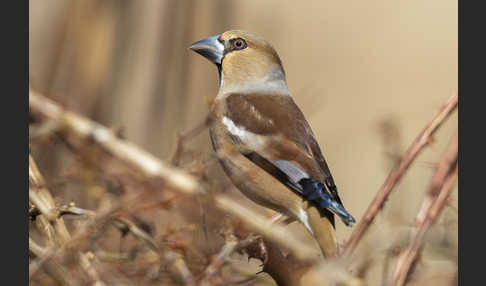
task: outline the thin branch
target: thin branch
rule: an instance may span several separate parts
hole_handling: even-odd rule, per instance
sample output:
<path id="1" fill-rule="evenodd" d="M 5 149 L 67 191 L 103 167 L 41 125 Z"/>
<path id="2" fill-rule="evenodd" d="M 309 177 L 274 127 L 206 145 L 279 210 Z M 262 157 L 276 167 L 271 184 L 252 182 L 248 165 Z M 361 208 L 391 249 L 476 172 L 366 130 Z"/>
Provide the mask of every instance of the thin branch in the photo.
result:
<path id="1" fill-rule="evenodd" d="M 442 157 L 438 164 L 430 185 L 415 220 L 416 227 L 420 227 L 424 223 L 428 210 L 437 197 L 446 177 L 454 166 L 457 161 L 458 155 L 458 136 L 457 131 L 453 137 L 452 137 L 445 153 Z"/>
<path id="2" fill-rule="evenodd" d="M 29 153 L 29 199 L 48 221 L 52 223 L 57 237 L 57 241 L 61 244 L 70 239 L 70 235 L 66 227 L 62 218 L 58 218 L 56 207 L 53 199 L 48 189 L 46 188 L 44 179 L 39 171 L 37 166 L 31 155 Z"/>
<path id="3" fill-rule="evenodd" d="M 39 245 L 29 236 L 29 250 L 38 257 L 40 257 L 44 256 L 47 252 L 47 250 L 43 247 Z"/>
<path id="4" fill-rule="evenodd" d="M 192 194 L 201 190 L 196 179 L 180 170 L 169 166 L 157 158 L 132 143 L 123 140 L 119 138 L 109 129 L 100 124 L 73 112 L 67 110 L 48 98 L 31 89 L 29 90 L 29 104 L 30 112 L 37 114 L 48 120 L 62 123 L 64 127 L 78 137 L 91 140 L 116 157 L 129 164 L 136 167 L 148 175 L 161 178 L 168 183 L 168 186 L 186 193 Z"/>
<path id="5" fill-rule="evenodd" d="M 186 285 L 194 285 L 194 281 L 193 276 L 184 260 L 179 253 L 166 249 L 163 254 L 164 259 L 167 261 L 172 264 L 179 276 L 182 280 L 185 286 Z"/>
<path id="6" fill-rule="evenodd" d="M 76 207 L 74 203 L 70 203 L 70 204 L 59 207 L 59 216 L 67 215 L 67 214 L 71 215 L 86 216 L 90 217 L 94 217 L 96 214 L 94 211 L 90 210 L 83 209 L 78 207 Z"/>
<path id="7" fill-rule="evenodd" d="M 53 228 L 58 242 L 62 247 L 71 240 L 71 236 L 64 223 L 64 222 L 57 209 L 51 194 L 45 185 L 45 181 L 31 155 L 29 153 L 29 182 L 30 186 L 29 191 L 29 199 L 42 214 L 43 218 L 47 219 L 47 222 L 43 222 L 46 229 Z M 94 280 L 96 285 L 101 286 L 106 285 L 100 280 L 99 276 L 94 269 L 90 266 L 90 262 L 86 258 L 84 253 L 79 252 L 80 261 L 83 268 L 89 267 L 88 275 Z M 42 264 L 42 262 L 47 260 L 50 254 L 54 252 L 54 245 L 52 245 L 49 250 L 44 249 L 42 252 L 36 252 L 41 259 L 36 265 L 40 266 L 35 268 L 34 267 L 33 272 L 29 273 L 29 278 Z M 29 245 L 32 250 L 39 250 L 34 241 L 29 240 Z M 52 234 L 48 233 L 48 237 Z"/>
<path id="8" fill-rule="evenodd" d="M 77 231 L 66 241 L 57 247 L 49 247 L 46 252 L 45 255 L 39 258 L 40 260 L 36 263 L 37 267 L 29 269 L 29 278 L 31 278 L 40 267 L 49 260 L 54 259 L 58 256 L 64 256 L 68 250 L 73 250 L 75 245 L 87 237 L 94 235 L 93 232 L 88 231 L 89 228 L 93 228 L 98 225 L 104 224 L 110 218 L 110 214 L 116 210 L 110 207 L 108 210 L 104 210 L 99 213 L 102 213 L 91 219 L 86 221 L 83 225 L 79 227 Z M 80 253 L 80 255 L 85 255 L 87 254 Z M 101 281 L 97 284 L 100 285 Z M 62 220 L 62 217 L 58 218 Z M 40 217 L 43 218 L 43 216 Z"/>
<path id="9" fill-rule="evenodd" d="M 37 267 L 30 268 L 29 277 L 32 277 L 42 264 L 57 257 L 65 255 L 67 251 L 75 249 L 76 244 L 77 245 L 87 238 L 99 235 L 104 225 L 113 221 L 114 215 L 124 206 L 131 205 L 134 201 L 138 201 L 140 195 L 137 194 L 129 196 L 128 198 L 122 198 L 114 203 L 108 200 L 104 201 L 101 201 L 100 205 L 94 217 L 92 216 L 77 228 L 73 235 L 59 247 L 50 247 L 48 250 L 46 255 L 40 258 L 40 260 L 36 262 Z M 45 216 L 41 215 L 40 218 L 45 220 Z"/>
<path id="10" fill-rule="evenodd" d="M 438 164 L 436 170 L 424 199 L 415 219 L 415 229 L 412 230 L 412 234 L 418 234 L 421 228 L 423 228 L 433 204 L 437 201 L 440 192 L 447 178 L 455 168 L 457 164 L 458 152 L 458 134 L 457 133 L 452 137 L 448 146 L 444 154 Z M 407 279 L 400 276 L 401 275 L 409 276 L 413 270 L 413 266 L 420 255 L 422 247 L 419 247 L 411 260 L 407 262 L 407 256 L 412 250 L 412 245 L 403 250 L 398 256 L 399 257 L 394 270 L 392 278 L 395 283 L 401 283 L 397 280 L 402 278 L 404 282 Z"/>
<path id="11" fill-rule="evenodd" d="M 314 249 L 302 243 L 290 232 L 285 228 L 281 226 L 272 224 L 267 218 L 243 206 L 224 196 L 221 195 L 215 198 L 217 207 L 234 215 L 243 220 L 248 227 L 256 231 L 267 239 L 289 250 L 301 261 L 308 261 L 316 258 Z"/>
<path id="12" fill-rule="evenodd" d="M 209 119 L 209 117 L 206 117 L 202 122 L 195 127 L 183 133 L 179 133 L 177 136 L 177 145 L 176 150 L 173 155 L 171 161 L 172 165 L 177 166 L 179 166 L 184 149 L 186 141 L 193 138 L 200 133 L 205 129 L 208 127 Z"/>
<path id="13" fill-rule="evenodd" d="M 131 233 L 134 237 L 139 239 L 147 244 L 152 250 L 158 254 L 160 251 L 159 247 L 157 245 L 150 235 L 135 224 L 126 218 L 119 216 L 115 217 L 114 216 L 113 224 L 123 232 L 127 231 Z"/>
<path id="14" fill-rule="evenodd" d="M 78 253 L 79 257 L 79 262 L 82 268 L 89 277 L 94 281 L 93 286 L 103 286 L 105 285 L 100 278 L 100 277 L 97 271 L 93 266 L 91 263 L 90 258 L 93 255 L 88 255 L 88 253 L 84 253 L 80 252 Z"/>
<path id="15" fill-rule="evenodd" d="M 436 221 L 443 208 L 446 204 L 456 182 L 458 169 L 457 163 L 454 170 L 448 174 L 440 191 L 436 199 L 428 210 L 427 215 L 422 225 L 417 230 L 417 232 L 412 241 L 411 245 L 399 256 L 393 276 L 393 280 L 392 285 L 400 286 L 405 284 L 411 268 L 421 251 L 425 236 L 430 228 Z"/>
<path id="16" fill-rule="evenodd" d="M 78 285 L 77 281 L 73 279 L 72 275 L 68 271 L 65 267 L 56 261 L 51 261 L 45 264 L 44 267 L 45 272 L 50 275 L 55 279 L 65 285 Z M 49 253 L 50 249 L 47 247 L 43 247 L 39 245 L 29 236 L 29 251 L 34 254 L 37 258 L 32 259 L 29 265 L 29 273 L 35 273 L 42 265 L 42 257 L 44 257 Z"/>
<path id="17" fill-rule="evenodd" d="M 169 249 L 165 249 L 162 253 L 159 248 L 155 242 L 149 234 L 140 228 L 134 223 L 124 217 L 118 216 L 115 217 L 113 222 L 115 226 L 121 229 L 129 231 L 132 235 L 146 243 L 151 249 L 174 267 L 176 273 L 179 277 L 184 283 L 184 285 L 194 285 L 194 280 L 192 274 L 188 268 L 186 263 L 180 255 L 173 251 Z"/>
<path id="18" fill-rule="evenodd" d="M 49 221 L 53 221 L 56 217 L 55 204 L 53 199 L 51 195 L 45 186 L 45 182 L 44 179 L 40 173 L 36 164 L 31 155 L 29 153 L 29 186 L 30 184 L 29 193 L 29 199 L 34 205 Z"/>
<path id="19" fill-rule="evenodd" d="M 408 169 L 411 164 L 418 155 L 423 149 L 427 145 L 431 142 L 432 136 L 450 114 L 456 109 L 458 102 L 458 96 L 454 94 L 447 102 L 433 119 L 418 136 L 406 152 L 400 162 L 389 174 L 385 182 L 380 189 L 372 202 L 366 211 L 363 217 L 356 227 L 346 244 L 343 251 L 342 255 L 346 257 L 351 255 L 358 243 L 364 235 L 374 220 L 374 219 L 383 206 L 389 195 Z"/>
<path id="20" fill-rule="evenodd" d="M 239 250 L 244 248 L 257 241 L 261 237 L 257 236 L 252 236 L 248 238 L 242 240 L 238 240 L 232 233 L 225 238 L 225 243 L 218 254 L 214 256 L 209 266 L 205 269 L 203 278 L 200 283 L 200 285 L 210 285 L 208 280 L 217 272 L 226 261 L 231 254 Z"/>

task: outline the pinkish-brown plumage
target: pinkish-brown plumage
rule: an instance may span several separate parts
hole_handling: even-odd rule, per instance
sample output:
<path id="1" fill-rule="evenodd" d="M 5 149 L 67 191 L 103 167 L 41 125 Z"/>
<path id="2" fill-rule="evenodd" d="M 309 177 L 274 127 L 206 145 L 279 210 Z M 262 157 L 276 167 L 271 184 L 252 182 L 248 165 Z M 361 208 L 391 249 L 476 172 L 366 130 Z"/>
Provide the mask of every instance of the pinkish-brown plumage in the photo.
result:
<path id="1" fill-rule="evenodd" d="M 220 155 L 222 166 L 235 185 L 248 197 L 257 203 L 282 213 L 303 223 L 315 238 L 325 256 L 333 256 L 337 254 L 337 245 L 334 227 L 334 216 L 332 212 L 303 199 L 301 179 L 310 179 L 320 182 L 335 204 L 341 204 L 333 178 L 312 131 L 302 112 L 295 103 L 288 90 L 282 62 L 274 48 L 261 37 L 245 31 L 233 30 L 195 43 L 191 48 L 214 62 L 220 69 L 220 88 L 212 106 L 210 132 L 213 147 Z"/>

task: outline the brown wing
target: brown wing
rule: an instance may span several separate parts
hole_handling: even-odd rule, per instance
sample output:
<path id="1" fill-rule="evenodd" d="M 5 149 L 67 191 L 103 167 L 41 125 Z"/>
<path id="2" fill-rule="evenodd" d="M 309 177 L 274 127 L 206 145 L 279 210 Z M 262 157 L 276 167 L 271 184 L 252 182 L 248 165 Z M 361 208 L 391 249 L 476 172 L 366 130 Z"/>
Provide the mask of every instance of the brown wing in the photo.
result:
<path id="1" fill-rule="evenodd" d="M 258 151 L 264 157 L 271 160 L 286 160 L 297 165 L 314 178 L 326 184 L 329 190 L 336 200 L 341 201 L 337 193 L 335 184 L 330 171 L 312 131 L 301 111 L 290 96 L 266 94 L 231 94 L 226 99 L 226 109 L 225 116 L 231 119 L 236 126 L 239 126 L 254 134 L 259 135 L 268 140 L 266 150 Z"/>

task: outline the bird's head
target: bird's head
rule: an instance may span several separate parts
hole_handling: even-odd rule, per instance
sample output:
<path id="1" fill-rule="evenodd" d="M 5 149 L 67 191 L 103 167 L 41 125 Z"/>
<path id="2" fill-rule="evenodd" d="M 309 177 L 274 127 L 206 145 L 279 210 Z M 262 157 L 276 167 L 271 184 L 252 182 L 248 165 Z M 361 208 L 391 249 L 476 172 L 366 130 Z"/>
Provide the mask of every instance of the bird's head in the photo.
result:
<path id="1" fill-rule="evenodd" d="M 261 37 L 252 33 L 240 30 L 231 30 L 218 35 L 203 39 L 192 44 L 189 48 L 198 53 L 217 65 L 220 75 L 220 92 L 239 92 L 268 91 L 288 93 L 285 77 L 285 73 L 280 59 L 274 48 L 266 41 Z"/>

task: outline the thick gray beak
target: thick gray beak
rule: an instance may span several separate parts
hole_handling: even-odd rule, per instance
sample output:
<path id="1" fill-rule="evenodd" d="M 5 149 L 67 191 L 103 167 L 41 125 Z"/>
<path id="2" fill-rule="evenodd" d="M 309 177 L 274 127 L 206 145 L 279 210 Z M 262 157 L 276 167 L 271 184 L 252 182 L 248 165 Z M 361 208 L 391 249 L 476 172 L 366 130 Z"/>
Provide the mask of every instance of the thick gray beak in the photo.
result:
<path id="1" fill-rule="evenodd" d="M 212 62 L 216 64 L 221 64 L 224 50 L 224 46 L 218 39 L 221 35 L 214 35 L 216 36 L 209 37 L 196 42 L 192 44 L 189 48 L 190 49 L 198 53 L 206 58 Z"/>

